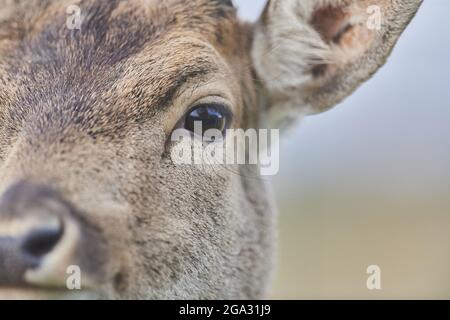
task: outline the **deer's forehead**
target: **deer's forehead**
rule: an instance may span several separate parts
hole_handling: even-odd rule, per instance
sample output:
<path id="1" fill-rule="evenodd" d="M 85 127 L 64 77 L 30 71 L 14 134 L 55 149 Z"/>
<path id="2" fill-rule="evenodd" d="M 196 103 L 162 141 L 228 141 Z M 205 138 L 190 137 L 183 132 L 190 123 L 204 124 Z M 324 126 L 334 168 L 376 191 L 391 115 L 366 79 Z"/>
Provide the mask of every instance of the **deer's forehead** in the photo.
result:
<path id="1" fill-rule="evenodd" d="M 233 40 L 231 30 L 236 23 L 235 9 L 222 0 L 195 0 L 191 1 L 177 0 L 80 0 L 75 2 L 66 0 L 32 0 L 12 2 L 8 0 L 0 0 L 0 6 L 5 1 L 12 4 L 0 10 L 0 51 L 3 43 L 8 42 L 9 45 L 22 40 L 27 41 L 38 39 L 43 40 L 42 45 L 55 45 L 65 41 L 69 37 L 82 39 L 86 48 L 95 44 L 101 44 L 106 47 L 113 46 L 122 50 L 127 49 L 132 50 L 146 42 L 153 40 L 172 30 L 186 30 L 206 37 L 212 42 L 220 46 Z"/>
<path id="2" fill-rule="evenodd" d="M 143 111 L 141 100 L 145 101 L 145 105 L 160 106 L 172 99 L 177 89 L 192 78 L 215 72 L 228 72 L 219 52 L 238 56 L 239 44 L 227 43 L 226 38 L 235 39 L 230 33 L 236 25 L 233 9 L 211 0 L 194 2 L 141 0 L 125 1 L 81 1 L 79 5 L 83 19 L 79 30 L 67 29 L 67 6 L 59 2 L 35 9 L 36 14 L 29 18 L 26 29 L 17 29 L 17 39 L 0 39 L 0 50 L 6 53 L 0 59 L 0 97 L 4 97 L 3 104 L 8 105 L 13 118 L 20 119 L 26 113 L 36 110 L 57 109 L 67 118 L 82 116 L 96 110 L 97 117 L 111 121 L 116 118 L 125 121 L 124 114 L 133 112 L 133 117 Z M 135 108 L 130 109 L 131 98 L 137 100 Z M 25 19 L 25 17 L 16 15 L 16 19 Z M 72 113 L 76 105 L 77 114 Z M 83 125 L 90 124 L 82 120 Z M 91 126 L 100 126 L 94 122 Z M 25 11 L 25 16 L 31 12 Z"/>
<path id="3" fill-rule="evenodd" d="M 36 75 L 52 77 L 51 73 L 62 76 L 68 72 L 84 78 L 94 71 L 100 76 L 99 72 L 107 70 L 110 77 L 111 69 L 123 68 L 145 54 L 148 62 L 153 61 L 155 66 L 169 57 L 180 66 L 194 54 L 198 56 L 211 56 L 214 50 L 203 50 L 205 45 L 214 48 L 226 58 L 240 56 L 239 31 L 234 9 L 218 0 L 197 0 L 190 2 L 175 0 L 162 1 L 150 0 L 133 0 L 129 1 L 113 0 L 104 1 L 86 0 L 77 3 L 81 19 L 78 25 L 76 21 L 76 11 L 71 10 L 67 11 L 69 1 L 30 1 L 18 2 L 18 7 L 10 13 L 10 17 L 0 21 L 0 76 L 5 77 L 5 71 L 10 71 L 8 76 L 21 77 L 28 81 L 36 79 Z M 160 74 L 172 70 L 169 62 L 164 64 L 165 69 L 159 69 Z M 214 60 L 213 56 L 206 59 Z"/>

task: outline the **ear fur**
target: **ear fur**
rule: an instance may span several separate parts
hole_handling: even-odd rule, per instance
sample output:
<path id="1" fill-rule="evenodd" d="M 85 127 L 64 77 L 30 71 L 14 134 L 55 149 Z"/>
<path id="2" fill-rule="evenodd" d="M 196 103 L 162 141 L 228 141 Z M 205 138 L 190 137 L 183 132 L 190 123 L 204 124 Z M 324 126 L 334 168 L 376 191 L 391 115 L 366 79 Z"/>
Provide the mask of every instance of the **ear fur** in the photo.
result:
<path id="1" fill-rule="evenodd" d="M 323 112 L 340 102 L 377 71 L 386 61 L 398 39 L 419 8 L 423 0 L 270 0 L 255 28 L 252 56 L 256 73 L 261 81 L 267 102 L 267 113 L 276 127 L 285 122 L 290 122 L 298 116 Z"/>

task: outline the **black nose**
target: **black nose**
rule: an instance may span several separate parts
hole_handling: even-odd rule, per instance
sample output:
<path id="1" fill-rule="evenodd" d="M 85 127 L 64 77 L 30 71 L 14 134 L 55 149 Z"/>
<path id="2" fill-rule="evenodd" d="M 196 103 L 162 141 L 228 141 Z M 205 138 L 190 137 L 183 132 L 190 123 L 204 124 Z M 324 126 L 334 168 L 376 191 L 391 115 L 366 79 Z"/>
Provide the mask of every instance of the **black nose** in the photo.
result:
<path id="1" fill-rule="evenodd" d="M 61 238 L 63 231 L 62 225 L 54 226 L 43 226 L 32 230 L 25 236 L 20 249 L 22 254 L 36 260 L 40 259 L 52 251 L 57 244 Z"/>
<path id="2" fill-rule="evenodd" d="M 39 268 L 47 257 L 52 255 L 64 237 L 64 218 L 71 209 L 59 197 L 56 193 L 46 186 L 31 184 L 22 182 L 13 186 L 6 191 L 0 201 L 0 285 L 20 285 L 25 284 L 24 274 L 27 270 Z"/>

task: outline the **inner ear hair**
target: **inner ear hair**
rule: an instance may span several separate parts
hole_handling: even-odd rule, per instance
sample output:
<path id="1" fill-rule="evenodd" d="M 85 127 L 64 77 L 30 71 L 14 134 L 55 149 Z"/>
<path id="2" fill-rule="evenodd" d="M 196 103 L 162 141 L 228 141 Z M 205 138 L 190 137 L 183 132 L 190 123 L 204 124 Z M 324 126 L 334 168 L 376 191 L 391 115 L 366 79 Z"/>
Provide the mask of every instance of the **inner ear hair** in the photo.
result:
<path id="1" fill-rule="evenodd" d="M 367 11 L 368 5 L 368 1 L 355 1 L 351 3 L 341 2 L 330 4 L 326 4 L 315 8 L 311 16 L 309 23 L 319 35 L 329 48 L 329 62 L 326 64 L 319 64 L 311 67 L 312 76 L 315 78 L 330 76 L 341 67 L 357 59 L 373 46 L 375 38 L 375 29 L 371 29 L 366 25 L 370 15 Z"/>
<path id="2" fill-rule="evenodd" d="M 348 18 L 349 14 L 348 11 L 341 7 L 337 7 L 330 5 L 324 6 L 326 7 L 321 7 L 314 12 L 310 21 L 311 24 L 319 33 L 322 36 L 323 40 L 329 43 L 339 43 L 343 35 L 351 26 L 348 22 Z"/>
<path id="3" fill-rule="evenodd" d="M 349 95 L 376 72 L 386 61 L 398 39 L 419 8 L 423 0 L 270 0 L 260 20 L 256 25 L 252 50 L 253 64 L 267 98 L 267 115 L 276 114 L 275 118 L 285 119 L 287 114 L 291 119 L 296 114 L 302 115 L 319 113 L 327 110 L 337 104 Z"/>

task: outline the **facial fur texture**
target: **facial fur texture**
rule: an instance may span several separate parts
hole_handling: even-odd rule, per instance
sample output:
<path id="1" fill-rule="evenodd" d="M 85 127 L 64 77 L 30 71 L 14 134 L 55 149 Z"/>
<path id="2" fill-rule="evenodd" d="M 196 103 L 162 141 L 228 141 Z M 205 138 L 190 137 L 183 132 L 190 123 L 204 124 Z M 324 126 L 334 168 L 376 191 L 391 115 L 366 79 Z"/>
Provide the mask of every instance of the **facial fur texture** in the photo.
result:
<path id="1" fill-rule="evenodd" d="M 321 112 L 341 101 L 384 64 L 398 38 L 420 6 L 421 0 L 270 0 L 256 26 L 240 22 L 229 0 L 77 0 L 0 0 L 0 193 L 22 188 L 34 197 L 43 190 L 51 200 L 65 199 L 59 205 L 70 215 L 71 225 L 82 225 L 81 243 L 67 262 L 79 264 L 86 280 L 84 285 L 101 298 L 178 299 L 226 299 L 265 298 L 271 278 L 275 241 L 275 216 L 268 192 L 256 166 L 246 165 L 216 166 L 212 169 L 195 165 L 175 165 L 169 156 L 173 145 L 169 136 L 187 111 L 204 99 L 221 99 L 233 113 L 232 128 L 258 128 L 267 126 L 268 118 L 275 118 L 275 129 L 303 114 Z M 384 13 L 382 27 L 375 31 L 365 28 L 366 6 L 374 2 Z M 68 7 L 74 3 L 82 10 L 81 30 L 67 28 Z M 0 231 L 24 228 L 0 211 Z M 30 187 L 26 182 L 43 185 L 44 189 Z"/>
<path id="2" fill-rule="evenodd" d="M 256 105 L 249 60 L 248 27 L 238 23 L 234 9 L 222 1 L 199 0 L 188 3 L 184 1 L 95 1 L 85 0 L 77 3 L 83 16 L 81 30 L 70 30 L 65 27 L 68 1 L 19 1 L 2 14 L 0 22 L 0 188 L 2 192 L 16 181 L 24 180 L 51 185 L 76 207 L 80 215 L 101 234 L 102 244 L 89 243 L 91 253 L 108 252 L 97 269 L 89 274 L 92 287 L 104 298 L 212 299 L 217 298 L 260 298 L 264 296 L 269 280 L 273 250 L 273 215 L 266 200 L 260 197 L 266 190 L 253 167 L 220 167 L 209 173 L 198 166 L 174 166 L 169 157 L 168 135 L 178 119 L 202 95 L 220 95 L 230 100 L 235 115 L 233 127 L 248 127 L 253 120 L 251 114 Z"/>

